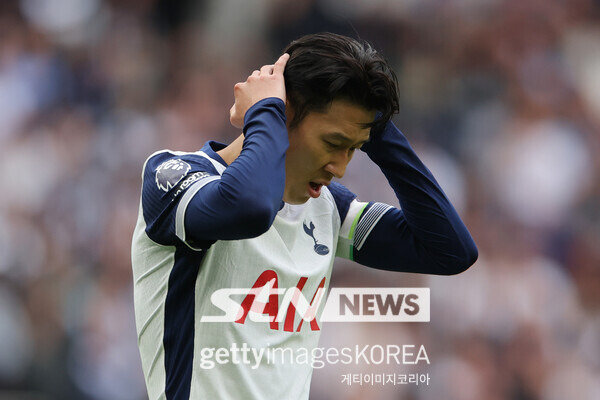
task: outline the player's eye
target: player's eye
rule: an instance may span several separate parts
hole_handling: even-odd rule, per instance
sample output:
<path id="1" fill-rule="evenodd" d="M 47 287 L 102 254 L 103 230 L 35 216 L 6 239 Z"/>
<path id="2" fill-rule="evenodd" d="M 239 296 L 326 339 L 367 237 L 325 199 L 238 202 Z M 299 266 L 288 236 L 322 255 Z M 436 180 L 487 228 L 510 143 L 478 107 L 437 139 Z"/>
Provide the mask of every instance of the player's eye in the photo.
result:
<path id="1" fill-rule="evenodd" d="M 328 148 L 333 149 L 338 149 L 342 147 L 342 145 L 337 143 L 326 141 L 324 141 L 324 142 Z"/>

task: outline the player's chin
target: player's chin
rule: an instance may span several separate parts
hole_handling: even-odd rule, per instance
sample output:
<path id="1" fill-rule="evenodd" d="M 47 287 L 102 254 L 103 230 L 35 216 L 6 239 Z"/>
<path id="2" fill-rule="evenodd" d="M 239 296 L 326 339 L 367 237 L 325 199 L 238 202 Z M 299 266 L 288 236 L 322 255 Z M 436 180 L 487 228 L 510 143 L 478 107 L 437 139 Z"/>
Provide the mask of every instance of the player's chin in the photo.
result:
<path id="1" fill-rule="evenodd" d="M 284 197 L 284 202 L 289 203 L 287 204 L 297 205 L 306 203 L 311 197 L 308 192 L 307 190 L 303 191 L 299 191 L 295 193 L 286 195 Z"/>

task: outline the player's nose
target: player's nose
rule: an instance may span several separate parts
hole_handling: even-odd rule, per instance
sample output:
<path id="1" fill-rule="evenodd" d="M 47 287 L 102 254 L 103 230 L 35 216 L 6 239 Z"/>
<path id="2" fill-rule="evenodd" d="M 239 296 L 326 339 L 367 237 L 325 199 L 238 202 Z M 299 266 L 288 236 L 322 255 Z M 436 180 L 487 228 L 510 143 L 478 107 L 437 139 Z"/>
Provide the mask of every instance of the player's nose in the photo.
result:
<path id="1" fill-rule="evenodd" d="M 347 154 L 341 152 L 328 163 L 327 163 L 324 170 L 332 175 L 336 178 L 341 179 L 344 175 L 348 164 L 350 160 Z"/>

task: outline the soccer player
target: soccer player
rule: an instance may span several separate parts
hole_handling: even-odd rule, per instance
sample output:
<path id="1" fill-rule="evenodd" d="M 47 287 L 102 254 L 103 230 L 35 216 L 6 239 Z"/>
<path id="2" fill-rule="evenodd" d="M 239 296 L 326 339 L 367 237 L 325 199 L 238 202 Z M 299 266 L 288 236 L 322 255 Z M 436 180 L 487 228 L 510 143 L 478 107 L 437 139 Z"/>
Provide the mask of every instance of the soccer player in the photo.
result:
<path id="1" fill-rule="evenodd" d="M 316 349 L 320 331 L 318 317 L 306 322 L 280 289 L 295 288 L 313 306 L 318 295 L 328 288 L 334 257 L 340 256 L 370 267 L 394 271 L 449 275 L 465 271 L 478 257 L 474 241 L 439 185 L 390 119 L 398 109 L 397 79 L 386 60 L 366 43 L 330 33 L 309 35 L 292 42 L 274 65 L 265 65 L 234 87 L 235 103 L 230 112 L 230 121 L 244 132 L 228 146 L 211 140 L 194 154 L 165 150 L 151 155 L 144 165 L 141 206 L 132 246 L 135 307 L 139 346 L 150 399 L 308 399 L 312 370 L 310 363 L 274 363 L 259 354 L 270 349 Z M 349 189 L 331 179 L 341 178 L 356 149 L 363 151 L 380 167 L 397 196 L 400 208 L 372 201 L 361 202 Z M 227 322 L 210 322 L 212 316 Z"/>

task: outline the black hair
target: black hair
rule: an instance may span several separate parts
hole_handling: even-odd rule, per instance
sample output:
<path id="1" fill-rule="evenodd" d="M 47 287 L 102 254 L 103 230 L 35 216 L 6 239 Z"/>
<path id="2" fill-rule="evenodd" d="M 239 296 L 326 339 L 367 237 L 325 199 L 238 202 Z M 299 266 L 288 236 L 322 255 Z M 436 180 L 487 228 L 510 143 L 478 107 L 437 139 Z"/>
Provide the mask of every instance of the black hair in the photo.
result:
<path id="1" fill-rule="evenodd" d="M 295 126 L 310 112 L 324 112 L 333 100 L 345 100 L 355 105 L 379 112 L 376 120 L 367 125 L 374 129 L 381 129 L 399 109 L 398 86 L 396 75 L 386 60 L 367 42 L 336 34 L 324 32 L 304 36 L 291 42 L 282 52 L 291 54 L 284 71 L 287 98 L 294 112 L 290 125 Z"/>

